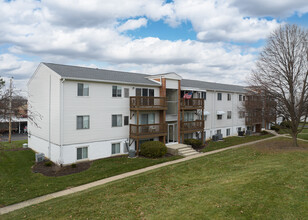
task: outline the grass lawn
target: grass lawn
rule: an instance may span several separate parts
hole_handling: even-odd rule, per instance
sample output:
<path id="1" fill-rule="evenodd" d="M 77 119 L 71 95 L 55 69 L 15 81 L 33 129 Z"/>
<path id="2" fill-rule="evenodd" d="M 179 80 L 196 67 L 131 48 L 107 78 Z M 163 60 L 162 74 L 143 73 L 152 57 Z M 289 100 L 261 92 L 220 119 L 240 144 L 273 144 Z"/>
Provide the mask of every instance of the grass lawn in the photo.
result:
<path id="1" fill-rule="evenodd" d="M 27 143 L 27 140 L 20 140 L 18 141 L 12 141 L 12 143 L 4 142 L 0 142 L 0 149 L 11 149 L 20 148 L 24 147 L 22 145 L 25 143 Z"/>
<path id="2" fill-rule="evenodd" d="M 308 128 L 305 128 L 305 130 L 304 128 L 300 134 L 298 134 L 298 138 L 299 138 L 303 139 L 308 140 Z M 277 133 L 282 134 L 290 134 L 289 130 L 287 129 L 279 129 L 281 130 Z"/>
<path id="3" fill-rule="evenodd" d="M 6 205 L 12 204 L 50 193 L 97 180 L 149 166 L 180 158 L 180 156 L 176 156 L 157 159 L 138 158 L 130 159 L 126 157 L 122 157 L 110 158 L 94 161 L 91 167 L 87 170 L 83 172 L 59 177 L 47 177 L 37 173 L 32 173 L 31 168 L 35 162 L 34 152 L 30 150 L 25 151 L 0 151 L 0 207 Z M 22 145 L 22 142 L 18 143 Z"/>
<path id="4" fill-rule="evenodd" d="M 242 137 L 236 136 L 225 138 L 224 137 L 224 141 L 218 141 L 216 142 L 211 140 L 207 142 L 207 146 L 202 150 L 202 152 L 206 152 L 215 150 L 228 147 L 231 146 L 241 144 L 266 138 L 273 136 L 272 134 L 266 134 L 268 135 L 254 136 L 248 136 Z"/>
<path id="5" fill-rule="evenodd" d="M 291 140 L 287 138 L 277 138 L 251 146 L 226 151 L 170 166 L 104 185 L 76 194 L 55 199 L 1 216 L 4 219 L 20 219 L 24 218 L 33 219 L 155 219 L 284 219 L 308 219 L 308 199 L 307 195 L 308 185 L 308 143 L 300 142 L 301 148 L 296 150 L 290 148 Z"/>

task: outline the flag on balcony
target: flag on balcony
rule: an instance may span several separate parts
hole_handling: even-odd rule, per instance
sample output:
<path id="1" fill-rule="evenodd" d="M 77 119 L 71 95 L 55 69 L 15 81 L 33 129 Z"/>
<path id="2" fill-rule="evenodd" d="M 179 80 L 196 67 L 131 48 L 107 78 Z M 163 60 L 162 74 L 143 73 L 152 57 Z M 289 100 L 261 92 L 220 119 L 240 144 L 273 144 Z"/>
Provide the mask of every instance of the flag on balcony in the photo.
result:
<path id="1" fill-rule="evenodd" d="M 185 93 L 183 97 L 185 99 L 190 99 L 192 96 L 192 92 L 188 92 L 190 93 Z"/>

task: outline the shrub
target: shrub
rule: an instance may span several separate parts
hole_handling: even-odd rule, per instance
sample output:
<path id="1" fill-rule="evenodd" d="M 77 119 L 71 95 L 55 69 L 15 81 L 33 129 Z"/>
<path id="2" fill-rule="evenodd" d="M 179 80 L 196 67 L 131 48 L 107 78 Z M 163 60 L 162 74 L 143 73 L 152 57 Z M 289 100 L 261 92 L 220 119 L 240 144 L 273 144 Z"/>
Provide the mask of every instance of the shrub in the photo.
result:
<path id="1" fill-rule="evenodd" d="M 46 163 L 45 161 L 45 166 L 49 167 L 52 166 L 52 162 L 51 161 L 47 161 Z"/>
<path id="2" fill-rule="evenodd" d="M 167 152 L 167 148 L 164 143 L 163 143 L 159 141 L 149 141 L 142 143 L 142 144 L 140 148 L 140 155 L 145 157 L 156 158 L 164 156 Z"/>
<path id="3" fill-rule="evenodd" d="M 191 148 L 197 149 L 201 147 L 202 145 L 202 141 L 197 139 L 185 139 L 184 142 L 184 144 L 190 145 L 193 147 Z"/>
<path id="4" fill-rule="evenodd" d="M 261 130 L 261 135 L 267 135 L 269 133 L 267 131 L 263 130 L 262 132 Z"/>
<path id="5" fill-rule="evenodd" d="M 284 122 L 281 122 L 280 127 L 285 128 L 290 128 L 291 127 L 290 122 L 286 121 L 282 121 Z"/>
<path id="6" fill-rule="evenodd" d="M 77 166 L 78 165 L 74 163 L 72 164 L 71 165 L 72 168 L 76 168 Z"/>
<path id="7" fill-rule="evenodd" d="M 280 129 L 281 128 L 277 125 L 273 125 L 272 127 L 271 125 L 271 130 L 275 130 L 277 133 Z"/>

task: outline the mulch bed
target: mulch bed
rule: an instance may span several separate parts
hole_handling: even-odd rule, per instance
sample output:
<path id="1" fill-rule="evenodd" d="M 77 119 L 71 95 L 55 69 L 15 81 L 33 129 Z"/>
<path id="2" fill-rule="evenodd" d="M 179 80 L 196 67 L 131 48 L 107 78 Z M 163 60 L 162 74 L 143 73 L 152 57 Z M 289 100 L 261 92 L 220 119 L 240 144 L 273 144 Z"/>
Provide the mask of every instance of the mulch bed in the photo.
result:
<path id="1" fill-rule="evenodd" d="M 76 168 L 71 165 L 61 167 L 52 163 L 52 165 L 51 166 L 47 166 L 44 164 L 48 161 L 42 161 L 44 162 L 39 162 L 35 164 L 32 168 L 32 171 L 35 173 L 40 173 L 46 176 L 56 177 L 61 176 L 68 175 L 81 172 L 86 170 L 90 168 L 92 163 L 91 161 L 85 162 L 80 163 L 76 164 Z"/>

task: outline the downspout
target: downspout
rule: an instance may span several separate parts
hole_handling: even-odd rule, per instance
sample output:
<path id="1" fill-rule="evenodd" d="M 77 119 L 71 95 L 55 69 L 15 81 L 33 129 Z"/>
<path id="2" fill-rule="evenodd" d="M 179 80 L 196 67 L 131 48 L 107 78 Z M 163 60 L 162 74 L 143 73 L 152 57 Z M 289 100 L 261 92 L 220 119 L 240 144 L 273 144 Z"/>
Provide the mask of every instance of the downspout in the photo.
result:
<path id="1" fill-rule="evenodd" d="M 49 138 L 48 136 L 49 141 L 47 142 L 49 142 L 48 147 L 48 157 L 51 161 L 51 76 L 50 74 L 49 81 Z"/>
<path id="2" fill-rule="evenodd" d="M 63 119 L 64 115 L 64 88 L 63 84 L 65 80 L 66 79 L 61 79 L 60 90 L 60 161 L 59 161 L 61 166 L 62 165 L 64 161 L 63 160 L 63 143 L 64 121 Z"/>

